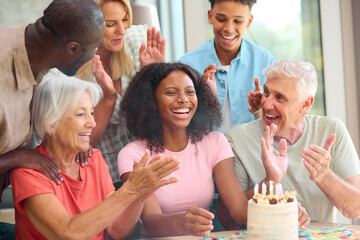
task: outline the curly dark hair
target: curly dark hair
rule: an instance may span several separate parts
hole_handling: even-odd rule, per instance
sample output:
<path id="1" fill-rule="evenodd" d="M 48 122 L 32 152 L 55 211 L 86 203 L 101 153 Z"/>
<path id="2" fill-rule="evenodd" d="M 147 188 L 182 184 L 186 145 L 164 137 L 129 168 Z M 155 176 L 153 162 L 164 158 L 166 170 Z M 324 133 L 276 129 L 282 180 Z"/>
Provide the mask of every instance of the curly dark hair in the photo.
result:
<path id="1" fill-rule="evenodd" d="M 216 97 L 212 92 L 210 88 L 200 74 L 195 70 L 189 66 L 181 63 L 154 63 L 141 68 L 134 76 L 125 94 L 121 103 L 121 113 L 125 121 L 130 134 L 139 139 L 146 140 L 149 148 L 158 152 L 163 152 L 164 150 L 162 139 L 163 132 L 158 111 L 154 107 L 156 104 L 155 92 L 160 82 L 172 72 L 178 70 L 182 71 L 188 75 L 193 82 L 198 101 L 198 106 L 196 112 L 187 128 L 192 143 L 201 141 L 204 135 L 213 130 L 221 125 L 222 119 L 220 105 Z"/>
<path id="2" fill-rule="evenodd" d="M 220 2 L 226 1 L 230 1 L 239 2 L 243 4 L 243 5 L 247 5 L 251 11 L 253 4 L 255 4 L 257 0 L 209 0 L 209 1 L 211 5 L 211 10 L 214 6 L 214 5 Z"/>

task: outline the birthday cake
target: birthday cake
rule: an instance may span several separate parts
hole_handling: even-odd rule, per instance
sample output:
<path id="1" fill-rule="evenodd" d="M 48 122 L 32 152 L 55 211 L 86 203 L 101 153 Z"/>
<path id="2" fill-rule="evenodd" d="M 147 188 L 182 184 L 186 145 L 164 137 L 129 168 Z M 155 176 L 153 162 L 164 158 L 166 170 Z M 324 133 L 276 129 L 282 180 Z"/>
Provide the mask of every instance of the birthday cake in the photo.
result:
<path id="1" fill-rule="evenodd" d="M 268 195 L 257 193 L 249 200 L 248 205 L 247 236 L 249 240 L 293 240 L 291 239 L 298 240 L 298 204 L 295 191 L 288 192 L 277 194 L 268 193 Z"/>

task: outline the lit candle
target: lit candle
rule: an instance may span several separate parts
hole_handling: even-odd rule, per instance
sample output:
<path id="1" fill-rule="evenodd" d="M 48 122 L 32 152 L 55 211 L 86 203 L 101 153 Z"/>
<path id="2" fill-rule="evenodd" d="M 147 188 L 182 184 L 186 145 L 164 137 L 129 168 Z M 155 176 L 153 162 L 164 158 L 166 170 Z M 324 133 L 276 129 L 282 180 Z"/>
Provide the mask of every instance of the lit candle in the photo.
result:
<path id="1" fill-rule="evenodd" d="M 277 184 L 276 185 L 276 195 L 284 194 L 283 193 L 283 191 L 281 183 Z"/>
<path id="2" fill-rule="evenodd" d="M 276 183 L 275 188 L 276 195 L 280 195 L 280 186 L 281 185 L 277 184 Z"/>
<path id="3" fill-rule="evenodd" d="M 254 189 L 254 197 L 258 192 L 259 187 L 258 183 L 256 183 Z"/>
<path id="4" fill-rule="evenodd" d="M 269 181 L 269 189 L 271 197 L 273 194 L 273 189 L 274 185 L 273 187 L 273 181 Z"/>
<path id="5" fill-rule="evenodd" d="M 266 190 L 267 192 L 266 185 L 263 181 L 262 186 L 262 194 L 265 198 L 266 194 Z"/>

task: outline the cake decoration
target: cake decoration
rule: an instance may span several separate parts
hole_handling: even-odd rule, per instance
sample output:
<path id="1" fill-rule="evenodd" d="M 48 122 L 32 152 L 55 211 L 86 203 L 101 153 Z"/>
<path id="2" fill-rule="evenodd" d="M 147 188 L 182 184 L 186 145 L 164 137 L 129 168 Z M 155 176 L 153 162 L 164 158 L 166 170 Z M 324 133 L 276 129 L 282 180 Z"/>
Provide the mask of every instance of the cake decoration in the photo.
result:
<path id="1" fill-rule="evenodd" d="M 355 230 L 350 227 L 340 226 L 339 224 L 339 228 L 338 228 L 334 230 L 329 230 L 328 228 L 322 229 L 313 230 L 309 229 L 305 231 L 298 231 L 299 239 L 300 240 L 329 240 L 340 239 L 355 240 L 359 240 L 359 238 L 355 237 L 354 234 L 360 234 L 360 232 Z M 237 232 L 233 232 L 231 236 L 227 237 L 211 237 L 209 232 L 209 236 L 205 236 L 198 240 L 247 240 L 247 231 L 235 231 Z"/>
<path id="2" fill-rule="evenodd" d="M 261 185 L 261 194 L 257 192 L 257 186 L 254 187 L 254 195 L 248 202 L 248 213 L 247 226 L 248 240 L 298 240 L 298 205 L 295 191 L 285 191 L 284 193 L 280 183 L 275 185 L 275 195 L 274 192 L 274 183 L 270 180 L 268 186 L 263 182 Z"/>

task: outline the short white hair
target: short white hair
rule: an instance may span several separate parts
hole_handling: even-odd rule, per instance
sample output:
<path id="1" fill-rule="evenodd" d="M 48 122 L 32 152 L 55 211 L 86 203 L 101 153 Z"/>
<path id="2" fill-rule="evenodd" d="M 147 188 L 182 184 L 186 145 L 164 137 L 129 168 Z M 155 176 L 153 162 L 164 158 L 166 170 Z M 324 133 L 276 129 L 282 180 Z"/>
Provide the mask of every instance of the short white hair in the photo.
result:
<path id="1" fill-rule="evenodd" d="M 286 59 L 282 59 L 275 62 L 269 67 L 264 69 L 263 73 L 267 79 L 271 79 L 280 78 L 280 79 L 287 78 L 296 78 L 296 88 L 300 102 L 311 96 L 315 97 L 318 85 L 316 69 L 311 63 L 303 61 L 297 60 Z"/>
<path id="2" fill-rule="evenodd" d="M 33 115 L 34 131 L 38 140 L 44 141 L 46 135 L 50 133 L 51 126 L 56 126 L 62 117 L 72 114 L 75 110 L 81 96 L 85 91 L 89 94 L 94 108 L 102 97 L 102 91 L 98 84 L 81 80 L 75 77 L 69 77 L 56 70 L 52 70 L 47 74 L 45 75 L 35 92 L 33 100 Z"/>

